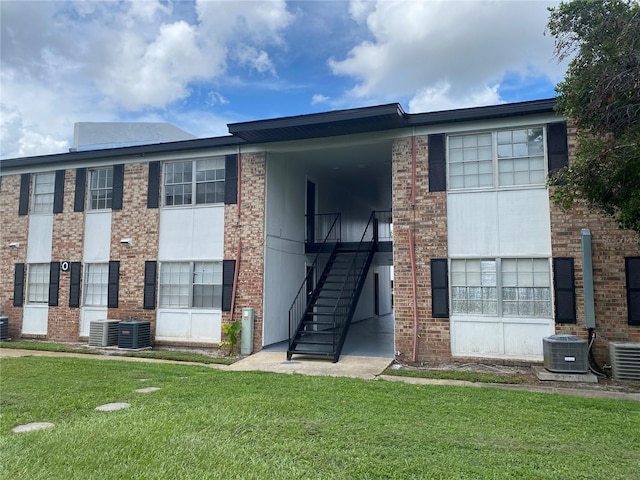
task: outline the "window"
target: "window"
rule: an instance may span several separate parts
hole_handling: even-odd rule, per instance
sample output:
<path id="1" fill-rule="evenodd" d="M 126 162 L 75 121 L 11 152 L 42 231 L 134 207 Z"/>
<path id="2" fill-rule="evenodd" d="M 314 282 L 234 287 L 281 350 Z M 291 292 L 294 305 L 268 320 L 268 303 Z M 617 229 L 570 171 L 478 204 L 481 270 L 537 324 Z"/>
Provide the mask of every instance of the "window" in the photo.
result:
<path id="1" fill-rule="evenodd" d="M 451 259 L 451 283 L 452 313 L 457 314 L 467 314 L 521 317 L 551 317 L 551 288 L 549 263 L 547 259 L 530 259 Z"/>
<path id="2" fill-rule="evenodd" d="M 113 167 L 104 167 L 106 168 L 95 169 L 90 171 L 90 209 L 108 209 L 112 208 L 113 192 Z"/>
<path id="3" fill-rule="evenodd" d="M 222 157 L 193 161 L 165 163 L 164 168 L 164 206 L 223 203 L 224 199 L 225 159 Z"/>
<path id="4" fill-rule="evenodd" d="M 84 283 L 84 300 L 83 304 L 87 306 L 106 306 L 108 297 L 108 272 L 109 274 L 108 264 L 87 264 L 85 268 Z"/>
<path id="5" fill-rule="evenodd" d="M 28 267 L 27 292 L 27 303 L 42 303 L 47 304 L 49 297 L 49 288 L 50 264 L 30 264 Z"/>
<path id="6" fill-rule="evenodd" d="M 52 213 L 53 211 L 55 180 L 55 173 L 45 173 L 43 174 L 38 174 L 34 175 L 32 213 Z"/>
<path id="7" fill-rule="evenodd" d="M 222 304 L 222 262 L 173 262 L 161 264 L 160 283 L 160 298 L 159 303 L 161 307 L 180 308 L 213 308 L 220 309 Z"/>
<path id="8" fill-rule="evenodd" d="M 544 127 L 513 129 L 462 135 L 449 136 L 448 155 L 449 189 L 495 187 L 496 183 L 494 172 L 497 171 L 497 186 L 534 185 L 544 185 L 546 176 L 544 148 Z"/>
<path id="9" fill-rule="evenodd" d="M 502 131 L 497 132 L 497 145 L 499 180 L 499 186 L 516 185 L 543 184 L 545 180 L 545 166 L 543 142 L 543 130 L 541 126 L 537 128 Z"/>

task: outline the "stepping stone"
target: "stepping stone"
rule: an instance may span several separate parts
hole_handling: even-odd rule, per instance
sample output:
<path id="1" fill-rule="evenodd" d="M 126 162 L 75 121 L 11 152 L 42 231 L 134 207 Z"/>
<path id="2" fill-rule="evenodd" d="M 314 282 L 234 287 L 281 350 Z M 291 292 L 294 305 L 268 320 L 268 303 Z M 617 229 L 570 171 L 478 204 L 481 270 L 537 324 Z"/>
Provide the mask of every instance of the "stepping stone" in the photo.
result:
<path id="1" fill-rule="evenodd" d="M 106 404 L 96 407 L 95 410 L 98 411 L 116 411 L 128 408 L 130 407 L 130 404 L 126 403 L 108 403 L 110 404 Z"/>
<path id="2" fill-rule="evenodd" d="M 148 387 L 144 388 L 140 388 L 135 390 L 135 392 L 140 393 L 150 393 L 159 390 L 159 387 Z"/>
<path id="3" fill-rule="evenodd" d="M 34 422 L 28 424 L 17 426 L 12 429 L 12 432 L 17 433 L 23 433 L 33 431 L 50 428 L 54 427 L 55 425 L 51 423 L 45 422 Z"/>

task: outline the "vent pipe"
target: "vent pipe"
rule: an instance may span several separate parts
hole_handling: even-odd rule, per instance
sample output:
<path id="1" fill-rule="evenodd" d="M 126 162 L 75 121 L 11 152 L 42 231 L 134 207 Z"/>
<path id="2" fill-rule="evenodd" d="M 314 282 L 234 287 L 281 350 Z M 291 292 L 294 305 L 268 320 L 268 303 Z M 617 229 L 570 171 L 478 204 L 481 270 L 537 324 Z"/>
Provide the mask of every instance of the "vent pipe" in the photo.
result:
<path id="1" fill-rule="evenodd" d="M 586 228 L 581 230 L 581 241 L 582 263 L 583 280 L 585 328 L 590 329 L 596 328 L 595 327 L 594 294 L 593 279 L 592 256 L 591 237 L 591 233 L 589 229 Z"/>

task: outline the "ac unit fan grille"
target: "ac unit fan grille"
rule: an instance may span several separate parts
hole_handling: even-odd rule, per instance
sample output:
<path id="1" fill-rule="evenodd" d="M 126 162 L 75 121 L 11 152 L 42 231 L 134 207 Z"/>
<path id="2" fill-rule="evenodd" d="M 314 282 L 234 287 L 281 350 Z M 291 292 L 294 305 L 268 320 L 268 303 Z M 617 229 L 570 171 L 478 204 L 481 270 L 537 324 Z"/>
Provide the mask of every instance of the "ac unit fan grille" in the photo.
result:
<path id="1" fill-rule="evenodd" d="M 622 342 L 609 342 L 610 353 L 613 375 L 616 380 L 640 380 L 640 343 Z"/>
<path id="2" fill-rule="evenodd" d="M 544 367 L 551 372 L 564 373 L 588 373 L 587 345 L 587 341 L 573 335 L 553 335 L 543 339 Z"/>

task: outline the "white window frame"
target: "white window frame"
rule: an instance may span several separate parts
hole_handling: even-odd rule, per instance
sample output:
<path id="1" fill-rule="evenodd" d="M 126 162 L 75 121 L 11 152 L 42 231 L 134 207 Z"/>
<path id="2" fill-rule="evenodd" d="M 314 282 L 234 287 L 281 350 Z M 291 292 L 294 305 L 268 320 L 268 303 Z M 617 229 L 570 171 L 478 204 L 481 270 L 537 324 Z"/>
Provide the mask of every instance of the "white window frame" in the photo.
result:
<path id="1" fill-rule="evenodd" d="M 107 306 L 108 302 L 108 287 L 109 263 L 90 263 L 85 265 L 85 270 L 83 280 L 83 306 Z"/>
<path id="2" fill-rule="evenodd" d="M 546 127 L 542 125 L 524 125 L 490 130 L 454 133 L 447 135 L 447 189 L 451 192 L 539 187 L 545 187 L 547 175 L 547 134 Z M 541 153 L 532 151 L 537 142 L 526 142 L 504 143 L 504 137 L 523 134 L 521 132 L 541 130 Z M 511 184 L 504 181 L 510 172 L 514 180 Z M 522 181 L 525 173 L 527 174 L 527 181 Z M 489 146 L 488 139 L 490 135 L 491 141 Z M 531 168 L 532 165 L 539 168 Z"/>
<path id="3" fill-rule="evenodd" d="M 33 189 L 31 213 L 34 214 L 52 214 L 53 212 L 54 197 L 55 193 L 55 172 L 48 172 L 46 173 L 36 173 L 33 177 Z"/>
<path id="4" fill-rule="evenodd" d="M 113 166 L 103 167 L 90 169 L 89 188 L 89 210 L 107 210 L 112 208 L 113 194 Z"/>
<path id="5" fill-rule="evenodd" d="M 450 259 L 450 310 L 452 316 L 480 316 L 518 318 L 552 318 L 552 292 L 550 259 L 533 257 L 503 258 L 458 258 Z M 464 302 L 475 302 L 477 308 L 463 307 Z"/>
<path id="6" fill-rule="evenodd" d="M 176 162 L 165 162 L 163 166 L 163 207 L 174 207 L 219 204 L 224 203 L 225 167 L 225 157 L 217 156 L 194 160 L 188 160 Z M 176 167 L 181 167 L 176 174 Z M 188 179 L 186 172 L 189 172 Z M 192 168 L 184 168 L 188 166 Z"/>
<path id="7" fill-rule="evenodd" d="M 27 281 L 27 303 L 32 304 L 48 304 L 49 300 L 50 263 L 34 263 L 32 264 L 28 264 Z"/>
<path id="8" fill-rule="evenodd" d="M 192 261 L 172 262 L 162 262 L 160 266 L 159 297 L 158 303 L 160 308 L 170 308 L 218 310 L 222 310 L 222 261 Z M 205 303 L 205 298 L 211 301 Z"/>

